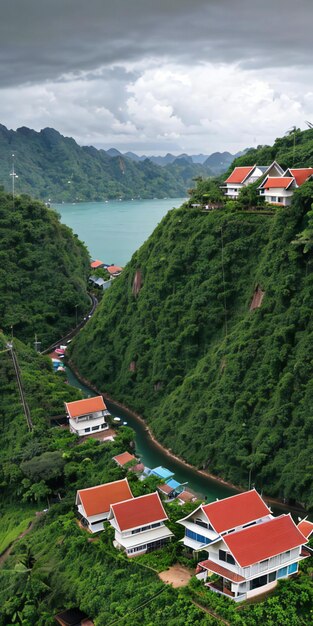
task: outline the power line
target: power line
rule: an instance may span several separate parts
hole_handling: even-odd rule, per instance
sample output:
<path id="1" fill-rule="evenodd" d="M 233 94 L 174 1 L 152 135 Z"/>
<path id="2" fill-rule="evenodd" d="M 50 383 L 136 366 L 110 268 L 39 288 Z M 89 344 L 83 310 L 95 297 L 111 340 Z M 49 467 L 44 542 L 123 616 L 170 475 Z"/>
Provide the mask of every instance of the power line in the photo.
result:
<path id="1" fill-rule="evenodd" d="M 224 261 L 224 251 L 223 232 L 223 228 L 221 224 L 221 243 L 222 263 L 222 273 L 223 287 L 224 307 L 225 327 L 225 335 L 227 338 L 228 332 L 227 309 L 226 302 L 225 282 Z"/>
<path id="2" fill-rule="evenodd" d="M 23 408 L 24 413 L 29 431 L 33 431 L 33 425 L 31 417 L 30 412 L 25 396 L 22 382 L 20 369 L 16 354 L 15 353 L 13 347 L 13 343 L 8 343 L 8 351 L 10 352 L 16 376 L 17 383 L 19 391 L 21 401 Z"/>
<path id="3" fill-rule="evenodd" d="M 136 608 L 121 616 L 112 622 L 111 622 L 106 626 L 112 626 L 120 622 L 126 617 L 127 617 L 148 604 L 165 591 L 166 587 L 165 585 L 160 591 L 151 598 L 138 606 Z"/>

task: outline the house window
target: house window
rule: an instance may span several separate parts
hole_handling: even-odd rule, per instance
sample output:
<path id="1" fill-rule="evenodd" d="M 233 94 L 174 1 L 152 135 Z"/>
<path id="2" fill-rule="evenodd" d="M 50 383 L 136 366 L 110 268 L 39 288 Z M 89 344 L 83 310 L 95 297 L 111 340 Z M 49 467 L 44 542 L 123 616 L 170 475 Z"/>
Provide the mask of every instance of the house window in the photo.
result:
<path id="1" fill-rule="evenodd" d="M 107 425 L 108 424 L 104 423 L 101 425 L 101 429 L 103 429 L 107 427 Z"/>
<path id="2" fill-rule="evenodd" d="M 266 570 L 268 567 L 268 563 L 269 563 L 268 559 L 261 561 L 260 564 L 260 569 L 262 570 Z"/>
<path id="3" fill-rule="evenodd" d="M 88 433 L 86 432 L 90 432 L 90 427 L 86 427 L 88 428 L 85 428 L 85 432 Z"/>
<path id="4" fill-rule="evenodd" d="M 285 568 L 280 568 L 277 573 L 277 578 L 279 578 L 287 576 L 287 567 L 283 567 Z"/>
<path id="5" fill-rule="evenodd" d="M 99 430 L 99 426 L 93 426 L 92 429 L 92 431 L 96 431 Z"/>
<path id="6" fill-rule="evenodd" d="M 231 554 L 230 554 L 225 551 L 220 549 L 219 552 L 219 559 L 230 564 L 231 564 L 235 565 L 235 561 Z"/>
<path id="7" fill-rule="evenodd" d="M 210 543 L 210 540 L 207 538 L 203 536 L 188 529 L 186 529 L 186 531 L 185 536 L 194 540 L 200 543 L 206 544 Z"/>
<path id="8" fill-rule="evenodd" d="M 297 572 L 298 568 L 298 563 L 294 563 L 288 566 L 288 574 L 292 574 L 296 572 Z"/>
<path id="9" fill-rule="evenodd" d="M 146 543 L 145 545 L 137 546 L 133 548 L 128 549 L 127 552 L 129 554 L 130 554 L 141 551 L 145 550 L 147 546 L 146 547 Z"/>
<path id="10" fill-rule="evenodd" d="M 276 576 L 277 572 L 275 570 L 273 573 L 272 571 L 269 575 L 268 580 L 269 583 L 272 582 L 276 580 Z"/>
<path id="11" fill-rule="evenodd" d="M 196 518 L 195 521 L 196 524 L 204 528 L 211 530 L 213 530 L 212 525 L 205 522 L 200 518 Z"/>
<path id="12" fill-rule="evenodd" d="M 278 199 L 278 202 L 283 203 L 283 198 L 282 197 L 278 197 L 277 201 Z"/>
<path id="13" fill-rule="evenodd" d="M 271 196 L 270 200 L 272 201 L 270 202 L 276 202 L 276 197 L 275 196 Z"/>
<path id="14" fill-rule="evenodd" d="M 267 584 L 267 575 L 263 575 L 263 576 L 258 577 L 250 581 L 250 590 L 256 589 Z"/>

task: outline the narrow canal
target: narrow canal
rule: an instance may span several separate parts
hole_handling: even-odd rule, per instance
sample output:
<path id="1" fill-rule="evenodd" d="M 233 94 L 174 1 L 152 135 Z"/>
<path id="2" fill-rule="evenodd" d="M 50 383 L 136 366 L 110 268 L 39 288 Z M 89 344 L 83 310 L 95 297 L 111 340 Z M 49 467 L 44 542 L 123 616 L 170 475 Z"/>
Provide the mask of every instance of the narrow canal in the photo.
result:
<path id="1" fill-rule="evenodd" d="M 175 478 L 181 483 L 187 483 L 189 488 L 200 497 L 208 502 L 213 501 L 218 498 L 224 498 L 238 492 L 233 489 L 209 478 L 209 477 L 202 476 L 192 469 L 170 457 L 156 445 L 151 440 L 143 424 L 136 420 L 133 415 L 111 402 L 106 402 L 108 409 L 113 416 L 121 417 L 123 421 L 126 421 L 128 426 L 133 429 L 136 448 L 136 453 L 145 465 L 151 468 L 163 465 L 175 473 Z M 92 390 L 81 383 L 68 366 L 66 369 L 69 384 L 80 389 L 86 397 L 97 395 Z"/>

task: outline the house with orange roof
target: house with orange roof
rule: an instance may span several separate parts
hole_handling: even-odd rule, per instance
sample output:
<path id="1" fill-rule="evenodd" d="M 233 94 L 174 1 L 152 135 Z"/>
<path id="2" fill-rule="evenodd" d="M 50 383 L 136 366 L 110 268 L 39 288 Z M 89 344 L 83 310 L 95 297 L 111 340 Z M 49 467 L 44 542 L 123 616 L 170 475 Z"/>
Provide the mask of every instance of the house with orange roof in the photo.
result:
<path id="1" fill-rule="evenodd" d="M 310 521 L 305 518 L 299 522 L 297 526 L 301 533 L 309 540 L 311 536 L 313 533 L 313 522 Z"/>
<path id="2" fill-rule="evenodd" d="M 252 166 L 235 167 L 233 171 L 225 181 L 222 187 L 225 196 L 229 199 L 235 200 L 238 198 L 240 190 L 244 187 L 257 181 L 261 177 L 265 175 L 280 176 L 283 174 L 283 169 L 275 160 L 271 165 L 267 166 L 254 165 Z"/>
<path id="3" fill-rule="evenodd" d="M 92 260 L 90 263 L 90 267 L 93 269 L 97 269 L 104 268 L 105 266 L 105 265 L 102 261 L 95 259 L 97 260 Z"/>
<path id="4" fill-rule="evenodd" d="M 122 273 L 123 269 L 124 268 L 114 265 L 110 265 L 106 267 L 106 269 L 110 275 L 110 276 L 114 278 L 118 276 Z"/>
<path id="5" fill-rule="evenodd" d="M 104 530 L 104 521 L 108 519 L 111 505 L 134 497 L 129 486 L 127 479 L 124 479 L 77 491 L 76 498 L 76 504 L 79 516 L 84 526 L 88 528 L 91 533 L 98 532 Z"/>
<path id="6" fill-rule="evenodd" d="M 255 489 L 205 505 L 201 505 L 192 513 L 178 522 L 185 526 L 184 544 L 195 553 L 206 551 L 207 559 L 201 561 L 198 565 L 196 573 L 212 591 L 228 596 L 238 602 L 268 591 L 275 587 L 279 579 L 288 577 L 298 572 L 298 563 L 304 558 L 308 557 L 309 553 L 304 547 L 308 540 L 295 524 L 290 515 L 273 516 L 270 510 Z M 218 579 L 210 582 L 211 574 L 217 575 Z"/>
<path id="7" fill-rule="evenodd" d="M 79 436 L 85 436 L 108 429 L 109 427 L 105 418 L 110 414 L 105 404 L 102 395 L 81 400 L 65 403 L 66 412 L 69 422 L 70 433 L 71 432 Z"/>
<path id="8" fill-rule="evenodd" d="M 125 551 L 128 557 L 136 556 L 162 547 L 171 540 L 172 532 L 166 527 L 165 523 L 168 519 L 159 496 L 157 492 L 141 496 L 111 505 L 109 517 L 109 521 L 115 531 L 115 537 L 114 546 Z"/>
<path id="9" fill-rule="evenodd" d="M 123 467 L 129 463 L 133 461 L 137 461 L 136 457 L 128 452 L 127 451 L 113 457 L 113 459 L 119 466 Z"/>
<path id="10" fill-rule="evenodd" d="M 259 193 L 265 200 L 265 202 L 279 206 L 289 206 L 291 203 L 294 191 L 307 181 L 313 178 L 313 168 L 288 168 L 282 176 L 267 176 L 259 187 Z"/>

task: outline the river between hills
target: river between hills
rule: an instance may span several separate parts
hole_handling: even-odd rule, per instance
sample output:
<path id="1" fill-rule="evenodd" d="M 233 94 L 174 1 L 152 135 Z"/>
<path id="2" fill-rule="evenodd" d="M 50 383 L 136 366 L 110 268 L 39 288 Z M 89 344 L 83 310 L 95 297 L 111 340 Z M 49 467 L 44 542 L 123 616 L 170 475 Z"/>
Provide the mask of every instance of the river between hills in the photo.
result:
<path id="1" fill-rule="evenodd" d="M 125 265 L 130 259 L 135 250 L 147 239 L 167 211 L 182 204 L 184 199 L 175 198 L 173 199 L 153 200 L 115 201 L 54 205 L 54 208 L 61 214 L 61 221 L 71 227 L 86 244 L 93 258 L 99 258 L 104 262 Z M 188 483 L 188 487 L 201 498 L 209 502 L 232 495 L 237 492 L 235 488 L 213 479 L 198 472 L 186 464 L 170 456 L 164 448 L 155 444 L 149 435 L 144 424 L 138 420 L 131 412 L 121 408 L 113 402 L 106 402 L 111 415 L 120 417 L 133 429 L 136 448 L 136 452 L 146 466 L 151 467 L 162 465 L 174 472 L 177 480 L 182 483 Z M 86 397 L 96 394 L 91 389 L 83 385 L 74 374 L 71 369 L 67 368 L 68 382 L 81 390 Z M 275 502 L 272 509 L 277 513 L 286 512 L 286 507 Z M 253 485 L 253 475 L 251 481 Z"/>
<path id="2" fill-rule="evenodd" d="M 239 492 L 229 486 L 212 479 L 208 476 L 203 476 L 191 468 L 168 455 L 165 450 L 155 444 L 150 437 L 144 425 L 134 417 L 131 413 L 114 403 L 106 400 L 106 404 L 109 411 L 113 416 L 121 417 L 134 432 L 134 437 L 136 449 L 136 453 L 144 464 L 151 468 L 163 465 L 176 474 L 175 477 L 180 483 L 188 483 L 188 487 L 201 498 L 211 502 L 218 498 L 220 499 Z M 71 369 L 66 367 L 68 383 L 80 389 L 86 397 L 96 396 L 96 393 L 88 387 L 80 382 Z"/>

